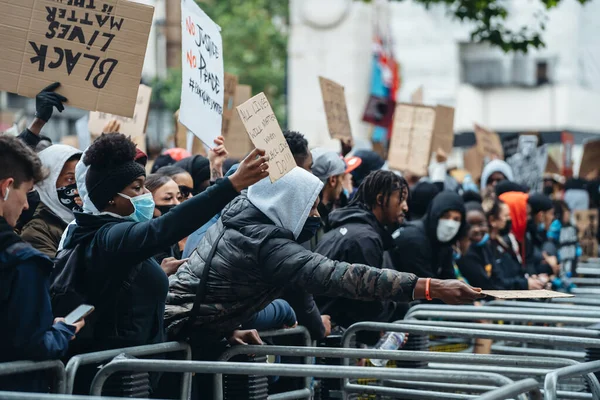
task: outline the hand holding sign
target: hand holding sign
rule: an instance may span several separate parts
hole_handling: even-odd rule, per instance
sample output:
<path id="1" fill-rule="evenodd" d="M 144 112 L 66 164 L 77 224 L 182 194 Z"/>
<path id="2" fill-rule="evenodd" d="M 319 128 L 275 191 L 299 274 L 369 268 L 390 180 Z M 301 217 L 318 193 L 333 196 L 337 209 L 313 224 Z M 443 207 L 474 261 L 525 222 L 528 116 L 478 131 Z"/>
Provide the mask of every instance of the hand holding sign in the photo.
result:
<path id="1" fill-rule="evenodd" d="M 240 165 L 236 172 L 229 177 L 229 179 L 236 191 L 240 192 L 245 189 L 261 180 L 269 175 L 268 171 L 269 167 L 268 163 L 269 157 L 265 155 L 265 150 L 259 149 L 254 149 L 240 164 Z"/>

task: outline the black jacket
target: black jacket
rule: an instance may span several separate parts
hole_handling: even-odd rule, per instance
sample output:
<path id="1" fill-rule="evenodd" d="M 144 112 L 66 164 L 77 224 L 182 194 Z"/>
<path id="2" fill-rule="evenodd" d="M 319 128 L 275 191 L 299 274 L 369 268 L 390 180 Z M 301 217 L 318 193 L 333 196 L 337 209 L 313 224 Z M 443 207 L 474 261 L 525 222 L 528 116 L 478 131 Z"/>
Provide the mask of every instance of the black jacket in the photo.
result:
<path id="1" fill-rule="evenodd" d="M 165 215 L 147 222 L 137 223 L 105 214 L 95 215 L 76 213 L 77 226 L 70 231 L 65 243 L 65 249 L 74 248 L 79 242 L 85 246 L 85 270 L 86 294 L 94 305 L 101 304 L 95 311 L 97 319 L 94 331 L 96 350 L 158 343 L 164 340 L 164 315 L 165 301 L 168 291 L 168 279 L 153 257 L 157 249 L 177 242 L 193 232 L 216 214 L 237 195 L 227 177 L 202 193 L 174 208 Z M 122 282 L 128 279 L 131 269 L 142 263 L 128 291 L 120 290 Z"/>
<path id="2" fill-rule="evenodd" d="M 553 272 L 550 266 L 546 264 L 543 255 L 543 247 L 546 240 L 546 233 L 538 231 L 538 228 L 532 220 L 528 220 L 525 238 L 526 243 L 525 246 L 526 252 L 525 256 L 526 270 L 530 275 L 545 274 L 552 275 Z"/>
<path id="3" fill-rule="evenodd" d="M 431 203 L 427 212 L 421 220 L 409 222 L 394 233 L 394 246 L 386 256 L 385 266 L 399 271 L 412 273 L 422 278 L 455 279 L 453 263 L 452 246 L 461 234 L 460 231 L 449 243 L 439 243 L 436 233 L 438 222 L 445 212 L 452 210 L 459 211 L 462 215 L 461 230 L 465 229 L 465 209 L 463 200 L 457 193 L 445 191 L 436 196 Z"/>
<path id="4" fill-rule="evenodd" d="M 383 268 L 383 254 L 393 244 L 391 235 L 378 221 L 371 211 L 360 205 L 353 205 L 348 207 L 333 211 L 329 216 L 331 231 L 324 235 L 315 251 L 331 259 L 353 263 L 358 263 L 372 266 L 378 268 Z M 323 314 L 330 314 L 335 322 L 346 327 L 360 321 L 371 321 L 388 322 L 392 315 L 396 305 L 389 301 L 373 301 L 367 302 L 349 299 L 334 299 L 322 297 L 316 300 Z"/>
<path id="5" fill-rule="evenodd" d="M 492 249 L 489 243 L 482 246 L 471 245 L 465 255 L 459 259 L 457 263 L 460 271 L 463 276 L 468 282 L 472 286 L 481 288 L 485 290 L 505 290 L 511 288 L 505 287 L 504 277 L 501 269 L 496 264 Z"/>
<path id="6" fill-rule="evenodd" d="M 255 313 L 282 295 L 285 289 L 324 295 L 346 297 L 368 300 L 388 298 L 400 301 L 410 301 L 416 281 L 416 276 L 386 270 L 382 271 L 365 265 L 334 261 L 319 254 L 312 253 L 294 241 L 294 236 L 290 230 L 277 226 L 242 194 L 223 211 L 218 223 L 210 228 L 198 247 L 170 280 L 165 318 L 170 332 L 177 333 L 186 325 L 204 268 L 206 259 L 217 238 L 223 234 L 217 245 L 206 283 L 206 294 L 195 320 L 195 333 L 213 336 L 228 334 Z"/>
<path id="7" fill-rule="evenodd" d="M 499 267 L 504 278 L 506 290 L 528 290 L 528 283 L 523 266 L 519 262 L 513 250 L 503 241 L 491 239 L 490 242 L 491 248 L 498 269 Z"/>

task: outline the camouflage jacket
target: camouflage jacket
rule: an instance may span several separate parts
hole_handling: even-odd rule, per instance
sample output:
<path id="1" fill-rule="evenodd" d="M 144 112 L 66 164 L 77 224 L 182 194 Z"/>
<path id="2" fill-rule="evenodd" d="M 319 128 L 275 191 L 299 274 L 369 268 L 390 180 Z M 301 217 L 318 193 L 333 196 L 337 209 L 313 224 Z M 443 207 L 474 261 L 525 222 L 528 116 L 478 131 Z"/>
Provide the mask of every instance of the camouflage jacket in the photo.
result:
<path id="1" fill-rule="evenodd" d="M 415 275 L 361 265 L 335 261 L 310 251 L 294 241 L 292 232 L 276 226 L 242 194 L 227 206 L 218 222 L 209 230 L 189 259 L 170 280 L 165 316 L 165 322 L 170 334 L 178 333 L 188 318 L 205 264 L 205 259 L 210 252 L 216 238 L 225 230 L 216 248 L 206 284 L 206 294 L 194 323 L 194 333 L 226 335 L 281 295 L 285 287 L 332 297 L 344 297 L 365 300 L 376 300 L 387 299 L 404 302 L 410 301 L 417 279 Z"/>

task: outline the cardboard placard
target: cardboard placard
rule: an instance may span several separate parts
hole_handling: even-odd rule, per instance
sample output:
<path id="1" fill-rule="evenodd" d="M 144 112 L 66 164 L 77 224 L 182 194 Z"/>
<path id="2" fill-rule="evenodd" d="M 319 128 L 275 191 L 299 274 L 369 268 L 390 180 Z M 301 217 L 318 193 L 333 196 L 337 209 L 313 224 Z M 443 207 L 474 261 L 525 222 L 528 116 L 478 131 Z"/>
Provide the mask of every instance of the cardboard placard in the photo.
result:
<path id="1" fill-rule="evenodd" d="M 514 181 L 529 188 L 532 193 L 541 193 L 543 188 L 543 175 L 546 168 L 548 157 L 547 144 L 537 148 L 539 138 L 534 135 L 521 135 L 518 140 L 518 153 L 506 160 L 514 172 L 515 177 Z"/>
<path id="2" fill-rule="evenodd" d="M 562 174 L 566 179 L 573 177 L 573 156 L 574 138 L 573 134 L 566 132 L 562 132 L 561 134 L 562 150 Z"/>
<path id="3" fill-rule="evenodd" d="M 224 96 L 224 74 L 222 46 L 220 27 L 207 16 L 193 0 L 181 0 L 182 18 L 182 88 L 179 121 L 198 137 L 205 144 L 211 148 L 214 146 L 214 139 L 221 135 L 222 127 Z"/>
<path id="4" fill-rule="evenodd" d="M 575 296 L 571 294 L 547 290 L 485 290 L 481 292 L 488 296 L 493 297 L 497 299 L 536 299 L 559 298 L 570 298 Z"/>
<path id="5" fill-rule="evenodd" d="M 234 112 L 229 127 L 228 132 L 225 136 L 225 144 L 231 158 L 241 160 L 250 152 L 255 148 L 247 133 L 238 112 Z M 248 85 L 237 85 L 234 101 L 234 108 L 249 100 L 252 96 L 252 88 Z"/>
<path id="6" fill-rule="evenodd" d="M 518 149 L 518 141 L 520 136 L 517 132 L 516 134 L 506 135 L 501 138 L 502 145 L 503 149 L 504 158 L 505 160 L 513 156 L 517 153 Z"/>
<path id="7" fill-rule="evenodd" d="M 575 210 L 573 213 L 578 231 L 579 239 L 579 243 L 582 249 L 584 259 L 598 257 L 598 242 L 596 237 L 598 230 L 598 212 L 597 208 L 592 210 Z"/>
<path id="8" fill-rule="evenodd" d="M 346 103 L 344 87 L 335 82 L 323 77 L 319 77 L 320 86 L 326 115 L 328 128 L 331 138 L 338 139 L 352 138 L 351 128 Z"/>
<path id="9" fill-rule="evenodd" d="M 58 81 L 62 86 L 56 91 L 68 98 L 68 105 L 92 111 L 99 111 L 133 117 L 137 90 L 140 81 L 145 54 L 154 11 L 153 7 L 125 0 L 88 0 L 70 1 L 42 0 L 23 0 L 15 1 L 1 0 L 0 5 L 0 90 L 16 93 L 23 96 L 32 97 L 49 84 Z"/>
<path id="10" fill-rule="evenodd" d="M 469 173 L 474 181 L 477 182 L 481 177 L 482 172 L 484 163 L 484 157 L 479 151 L 478 146 L 473 146 L 463 153 L 463 163 L 464 167 Z"/>
<path id="11" fill-rule="evenodd" d="M 484 164 L 494 159 L 504 159 L 504 152 L 500 138 L 498 134 L 479 125 L 475 124 L 474 127 L 474 131 L 476 139 L 476 145 L 479 151 L 484 157 Z"/>
<path id="12" fill-rule="evenodd" d="M 396 106 L 391 140 L 388 153 L 389 168 L 421 176 L 426 176 L 432 152 L 441 148 L 449 154 L 452 148 L 453 135 L 452 128 L 454 108 L 440 106 L 432 107 L 401 103 Z"/>
<path id="13" fill-rule="evenodd" d="M 550 174 L 556 174 L 560 175 L 561 171 L 560 168 L 557 163 L 552 156 L 549 155 L 547 161 L 545 171 L 545 173 Z"/>
<path id="14" fill-rule="evenodd" d="M 238 83 L 238 78 L 236 75 L 225 73 L 224 76 L 224 100 L 223 107 L 222 124 L 222 128 L 221 135 L 225 137 L 229 130 L 231 118 L 235 115 L 234 109 L 236 105 L 235 102 L 235 96 Z"/>
<path id="15" fill-rule="evenodd" d="M 411 98 L 411 103 L 416 104 L 423 104 L 424 90 L 424 89 L 422 85 L 412 93 Z"/>
<path id="16" fill-rule="evenodd" d="M 271 106 L 265 95 L 261 92 L 236 108 L 244 126 L 256 148 L 264 149 L 269 157 L 269 177 L 272 183 L 276 181 L 297 166 Z"/>
<path id="17" fill-rule="evenodd" d="M 598 156 L 600 153 L 600 140 L 587 140 L 584 144 L 582 159 L 579 171 L 579 177 L 586 179 L 589 174 L 597 175 L 600 168 L 600 157 Z M 596 178 L 594 176 L 589 178 Z"/>
<path id="18" fill-rule="evenodd" d="M 120 133 L 131 136 L 134 141 L 142 141 L 140 135 L 144 137 L 148 118 L 152 91 L 151 87 L 144 85 L 139 85 L 135 110 L 132 118 L 124 117 L 113 114 L 98 112 L 90 112 L 88 125 L 88 129 L 94 139 L 101 134 L 103 129 L 110 120 L 117 120 L 120 124 Z"/>

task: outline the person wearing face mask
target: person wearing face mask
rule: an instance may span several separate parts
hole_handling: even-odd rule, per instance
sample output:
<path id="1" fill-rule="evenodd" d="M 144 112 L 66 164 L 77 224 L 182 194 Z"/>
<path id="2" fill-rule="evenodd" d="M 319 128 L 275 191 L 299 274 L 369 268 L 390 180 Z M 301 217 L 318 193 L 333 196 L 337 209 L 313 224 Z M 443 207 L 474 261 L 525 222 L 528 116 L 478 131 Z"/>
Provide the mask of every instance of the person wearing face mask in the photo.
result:
<path id="1" fill-rule="evenodd" d="M 408 272 L 424 278 L 431 277 L 441 279 L 452 279 L 455 275 L 453 265 L 453 252 L 452 247 L 456 242 L 459 236 L 461 228 L 465 229 L 465 213 L 464 202 L 461 196 L 453 192 L 443 191 L 434 198 L 429 206 L 428 211 L 422 219 L 407 223 L 394 233 L 394 245 L 386 258 L 386 265 L 399 271 Z"/>
<path id="2" fill-rule="evenodd" d="M 315 252 L 335 260 L 369 265 L 383 269 L 384 253 L 393 243 L 391 233 L 403 220 L 408 209 L 407 202 L 409 195 L 407 181 L 390 171 L 375 171 L 368 175 L 362 182 L 349 205 L 330 214 L 331 231 L 324 235 Z M 395 311 L 395 303 L 388 301 L 376 301 L 366 302 L 357 300 L 321 297 L 316 300 L 322 312 L 331 314 L 332 318 L 337 324 L 347 327 L 356 322 L 368 320 L 373 321 L 388 322 Z"/>
<path id="3" fill-rule="evenodd" d="M 512 247 L 512 239 L 510 238 L 512 227 L 512 222 L 509 208 L 507 204 L 497 198 L 484 203 L 484 208 L 486 211 L 486 217 L 489 225 L 490 243 L 492 251 L 498 267 L 502 270 L 507 289 L 516 290 L 532 290 L 543 289 L 545 283 L 535 275 L 529 276 L 526 272 L 521 261 L 522 259 L 518 252 L 518 246 L 516 250 Z"/>
<path id="4" fill-rule="evenodd" d="M 145 187 L 145 169 L 134 160 L 136 153 L 135 144 L 123 134 L 104 134 L 87 149 L 83 161 L 89 167 L 85 178 L 87 193 L 97 212 L 91 213 L 75 213 L 77 224 L 70 229 L 64 243 L 65 252 L 80 249 L 84 262 L 77 265 L 72 273 L 79 274 L 83 283 L 80 291 L 95 308 L 96 322 L 88 350 L 99 350 L 157 343 L 164 341 L 164 329 L 163 320 L 165 300 L 168 290 L 168 279 L 153 257 L 158 249 L 175 244 L 203 224 L 248 186 L 268 175 L 267 159 L 262 150 L 255 150 L 241 164 L 236 174 L 222 180 L 204 192 L 162 216 L 153 219 L 155 206 L 152 195 Z M 53 284 L 56 291 L 61 282 L 58 278 Z"/>
<path id="5" fill-rule="evenodd" d="M 474 202 L 470 202 L 465 205 L 466 211 L 466 220 L 468 227 L 468 236 L 470 243 L 467 251 L 457 262 L 460 271 L 462 275 L 470 284 L 480 287 L 485 290 L 499 290 L 510 289 L 505 286 L 504 278 L 501 268 L 498 267 L 495 261 L 490 243 L 490 238 L 488 226 L 484 212 L 481 204 Z"/>
<path id="6" fill-rule="evenodd" d="M 556 255 L 550 255 L 544 251 L 544 245 L 547 240 L 547 233 L 554 219 L 554 206 L 551 200 L 545 195 L 536 193 L 529 196 L 528 201 L 528 212 L 529 216 L 527 226 L 525 246 L 526 246 L 525 261 L 528 266 L 528 270 L 540 274 L 559 275 L 560 270 L 560 266 Z"/>
<path id="7" fill-rule="evenodd" d="M 48 290 L 49 280 L 53 265 L 51 259 L 24 241 L 13 230 L 22 211 L 28 208 L 27 195 L 36 183 L 42 182 L 46 177 L 46 173 L 38 156 L 17 138 L 0 134 L 0 327 L 0 363 L 21 360 L 43 361 L 61 358 L 66 355 L 70 342 L 83 326 L 83 321 L 72 325 L 65 324 L 64 319 L 54 317 Z M 0 377 L 0 389 L 10 391 L 47 392 L 50 384 L 44 372 L 32 372 Z"/>
<path id="8" fill-rule="evenodd" d="M 79 196 L 75 179 L 75 167 L 81 157 L 82 151 L 67 145 L 57 144 L 49 147 L 38 154 L 43 165 L 49 172 L 49 177 L 35 186 L 41 200 L 31 220 L 23 228 L 21 234 L 22 239 L 29 243 L 34 247 L 51 258 L 55 257 L 63 233 L 68 224 L 74 220 L 74 211 L 81 211 L 82 202 Z"/>
<path id="9" fill-rule="evenodd" d="M 493 160 L 486 164 L 482 172 L 480 186 L 481 192 L 484 197 L 494 197 L 495 192 L 495 188 L 500 182 L 507 181 L 513 181 L 514 175 L 511 167 L 504 160 Z"/>

